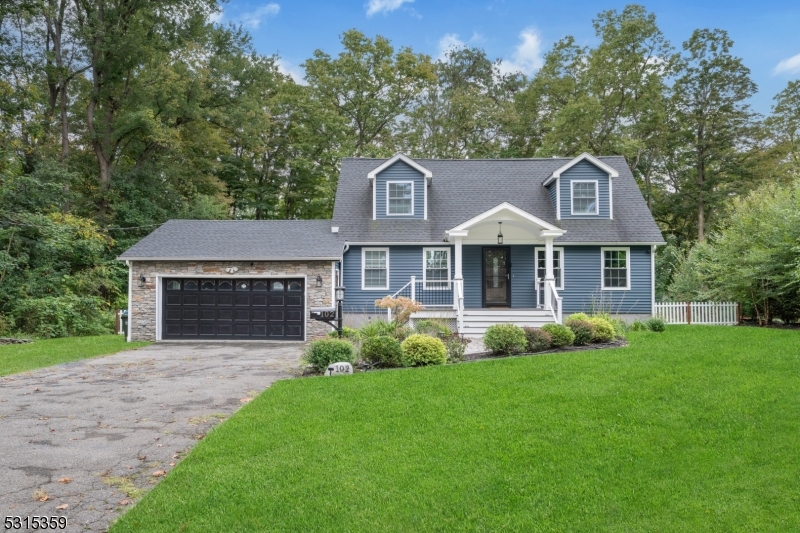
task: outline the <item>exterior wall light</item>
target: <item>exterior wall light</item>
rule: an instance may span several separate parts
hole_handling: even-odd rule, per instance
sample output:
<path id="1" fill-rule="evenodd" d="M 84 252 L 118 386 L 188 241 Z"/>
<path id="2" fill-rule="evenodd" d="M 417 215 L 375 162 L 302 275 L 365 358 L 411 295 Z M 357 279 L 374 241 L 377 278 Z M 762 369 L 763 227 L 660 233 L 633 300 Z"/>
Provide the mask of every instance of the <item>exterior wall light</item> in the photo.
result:
<path id="1" fill-rule="evenodd" d="M 321 276 L 321 275 L 318 274 L 316 277 L 316 287 L 318 288 L 322 288 L 323 284 L 323 280 Z"/>
<path id="2" fill-rule="evenodd" d="M 499 223 L 498 221 L 499 227 L 497 238 L 498 245 L 502 245 L 503 243 L 502 224 L 501 220 Z"/>
<path id="3" fill-rule="evenodd" d="M 145 287 L 146 283 L 146 277 L 143 275 L 139 277 L 139 287 Z"/>

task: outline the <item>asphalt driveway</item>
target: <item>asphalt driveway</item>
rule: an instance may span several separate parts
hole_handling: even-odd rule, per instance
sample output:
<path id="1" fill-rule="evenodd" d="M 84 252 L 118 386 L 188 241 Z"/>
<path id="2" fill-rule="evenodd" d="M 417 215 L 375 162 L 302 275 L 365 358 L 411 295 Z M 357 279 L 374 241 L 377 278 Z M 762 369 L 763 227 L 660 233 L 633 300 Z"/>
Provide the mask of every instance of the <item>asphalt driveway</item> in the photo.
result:
<path id="1" fill-rule="evenodd" d="M 67 531 L 105 531 L 114 518 L 163 477 L 207 431 L 278 379 L 290 377 L 298 371 L 302 344 L 229 343 L 225 344 L 163 343 L 104 357 L 75 362 L 0 378 L 0 522 L 7 516 L 67 516 L 69 524 Z"/>

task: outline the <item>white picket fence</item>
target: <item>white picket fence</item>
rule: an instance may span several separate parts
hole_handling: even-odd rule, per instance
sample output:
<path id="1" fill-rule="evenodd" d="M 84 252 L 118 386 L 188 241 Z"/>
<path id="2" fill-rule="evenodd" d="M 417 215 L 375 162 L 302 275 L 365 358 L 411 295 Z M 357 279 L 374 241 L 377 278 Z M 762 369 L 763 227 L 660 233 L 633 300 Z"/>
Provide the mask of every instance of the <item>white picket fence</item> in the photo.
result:
<path id="1" fill-rule="evenodd" d="M 669 324 L 695 324 L 718 325 L 735 325 L 739 323 L 739 304 L 735 302 L 656 302 L 655 307 L 655 314 Z"/>

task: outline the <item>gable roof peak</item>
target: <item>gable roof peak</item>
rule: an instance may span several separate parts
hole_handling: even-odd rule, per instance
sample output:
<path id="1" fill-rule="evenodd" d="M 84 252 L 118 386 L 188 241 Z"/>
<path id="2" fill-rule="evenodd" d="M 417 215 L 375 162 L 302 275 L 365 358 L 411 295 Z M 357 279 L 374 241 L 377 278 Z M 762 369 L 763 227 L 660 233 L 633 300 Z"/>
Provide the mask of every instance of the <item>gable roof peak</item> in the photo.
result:
<path id="1" fill-rule="evenodd" d="M 609 174 L 610 179 L 619 177 L 619 172 L 615 169 L 587 152 L 583 152 L 582 154 L 574 158 L 564 165 L 553 172 L 543 183 L 545 187 L 560 177 L 562 173 L 568 170 L 577 164 L 583 161 L 587 161 L 602 170 Z"/>
<path id="2" fill-rule="evenodd" d="M 368 173 L 368 180 L 374 180 L 378 173 L 379 173 L 392 165 L 398 161 L 402 161 L 416 170 L 423 174 L 426 179 L 432 178 L 432 172 L 401 152 L 399 152 Z"/>

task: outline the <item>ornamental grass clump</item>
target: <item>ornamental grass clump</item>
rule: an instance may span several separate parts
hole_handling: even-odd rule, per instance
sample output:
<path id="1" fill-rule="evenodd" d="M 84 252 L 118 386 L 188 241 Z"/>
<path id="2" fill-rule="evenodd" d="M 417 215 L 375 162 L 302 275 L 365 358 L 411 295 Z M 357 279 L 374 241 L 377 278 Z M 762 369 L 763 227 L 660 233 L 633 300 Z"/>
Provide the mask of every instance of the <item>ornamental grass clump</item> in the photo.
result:
<path id="1" fill-rule="evenodd" d="M 595 326 L 587 319 L 573 319 L 572 317 L 566 321 L 565 324 L 575 335 L 573 343 L 576 346 L 584 346 L 592 343 L 595 336 Z"/>
<path id="2" fill-rule="evenodd" d="M 421 334 L 414 334 L 405 339 L 401 345 L 403 353 L 402 358 L 402 362 L 403 366 L 441 365 L 447 363 L 447 351 L 445 345 L 440 339 Z"/>
<path id="3" fill-rule="evenodd" d="M 451 329 L 441 322 L 434 320 L 427 319 L 416 321 L 414 328 L 417 333 L 426 334 L 435 337 L 443 338 L 452 335 Z"/>
<path id="4" fill-rule="evenodd" d="M 572 345 L 576 336 L 567 326 L 560 324 L 545 324 L 541 329 L 549 334 L 552 340 L 552 346 L 558 348 Z"/>
<path id="5" fill-rule="evenodd" d="M 664 320 L 658 317 L 654 317 L 647 320 L 645 324 L 650 331 L 657 332 L 664 332 L 666 328 L 666 324 Z"/>
<path id="6" fill-rule="evenodd" d="M 360 355 L 363 360 L 372 364 L 379 364 L 386 367 L 394 367 L 401 366 L 402 362 L 402 351 L 401 344 L 395 338 L 388 336 L 376 336 L 365 339 L 361 347 Z"/>
<path id="7" fill-rule="evenodd" d="M 499 355 L 512 354 L 524 352 L 527 346 L 527 342 L 524 331 L 521 327 L 511 324 L 495 324 L 486 329 L 484 336 L 484 345 L 494 353 Z"/>
<path id="8" fill-rule="evenodd" d="M 330 364 L 338 362 L 347 362 L 355 365 L 356 360 L 354 348 L 350 341 L 335 339 L 320 339 L 310 343 L 303 356 L 303 361 L 311 365 L 317 372 L 324 372 Z"/>
<path id="9" fill-rule="evenodd" d="M 613 325 L 606 319 L 598 317 L 593 317 L 588 321 L 594 328 L 594 336 L 593 338 L 594 342 L 599 342 L 604 343 L 613 341 L 615 337 L 615 333 Z"/>
<path id="10" fill-rule="evenodd" d="M 531 353 L 535 353 L 547 350 L 552 346 L 552 338 L 550 334 L 538 328 L 526 327 L 523 330 L 525 334 L 527 342 L 527 351 Z"/>

